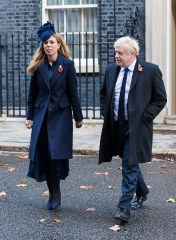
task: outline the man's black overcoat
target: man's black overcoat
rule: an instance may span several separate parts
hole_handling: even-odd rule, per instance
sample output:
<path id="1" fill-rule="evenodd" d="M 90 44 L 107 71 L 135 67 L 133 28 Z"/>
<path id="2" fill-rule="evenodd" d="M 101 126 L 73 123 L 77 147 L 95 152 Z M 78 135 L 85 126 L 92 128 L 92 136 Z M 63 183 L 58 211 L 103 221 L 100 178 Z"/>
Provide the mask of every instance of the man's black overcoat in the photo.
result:
<path id="1" fill-rule="evenodd" d="M 131 85 L 129 93 L 127 106 L 129 125 L 129 164 L 142 163 L 151 161 L 152 157 L 153 122 L 154 119 L 164 107 L 167 101 L 166 97 L 166 93 L 163 81 L 161 72 L 158 66 L 154 64 L 150 63 L 137 59 L 137 60 L 133 74 Z M 100 100 L 101 114 L 104 118 L 104 122 L 100 142 L 99 163 L 105 162 L 109 162 L 112 160 L 112 156 L 119 155 L 117 151 L 113 146 L 113 133 L 114 115 L 113 111 L 114 95 L 114 90 L 116 82 L 120 69 L 120 67 L 115 63 L 107 66 L 105 73 L 104 81 L 102 87 L 100 91 Z M 139 67 L 142 66 L 142 69 Z"/>

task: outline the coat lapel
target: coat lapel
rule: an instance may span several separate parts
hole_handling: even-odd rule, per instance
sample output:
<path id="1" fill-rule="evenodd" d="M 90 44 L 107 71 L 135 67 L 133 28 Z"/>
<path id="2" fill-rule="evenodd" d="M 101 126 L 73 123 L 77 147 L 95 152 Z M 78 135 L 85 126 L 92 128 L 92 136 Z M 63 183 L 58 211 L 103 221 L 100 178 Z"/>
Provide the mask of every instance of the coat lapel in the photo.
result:
<path id="1" fill-rule="evenodd" d="M 61 53 L 58 57 L 56 62 L 53 67 L 53 74 L 51 84 L 51 88 L 53 87 L 56 81 L 63 73 L 65 67 L 63 55 L 62 57 Z M 62 69 L 60 73 L 59 70 L 59 69 L 60 65 Z"/>
<path id="2" fill-rule="evenodd" d="M 142 73 L 142 71 L 139 71 L 138 66 L 139 68 L 139 64 L 142 68 L 143 66 L 142 61 L 141 61 L 137 59 L 137 60 L 134 70 L 132 78 L 131 86 L 130 87 L 130 91 L 131 91 L 137 82 L 140 77 Z"/>

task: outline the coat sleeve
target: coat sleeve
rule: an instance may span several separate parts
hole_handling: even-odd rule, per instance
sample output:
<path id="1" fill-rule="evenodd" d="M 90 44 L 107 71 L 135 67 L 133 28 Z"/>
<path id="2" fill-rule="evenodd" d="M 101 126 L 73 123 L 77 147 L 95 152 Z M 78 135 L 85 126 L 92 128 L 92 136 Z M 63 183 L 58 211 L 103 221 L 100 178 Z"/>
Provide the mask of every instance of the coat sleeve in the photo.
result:
<path id="1" fill-rule="evenodd" d="M 31 77 L 30 83 L 28 96 L 27 109 L 27 120 L 33 120 L 34 106 L 35 100 L 37 96 L 38 89 L 37 84 L 36 74 L 35 74 L 32 76 Z"/>
<path id="2" fill-rule="evenodd" d="M 153 79 L 152 92 L 152 98 L 149 104 L 145 110 L 145 111 L 142 116 L 143 119 L 147 121 L 153 120 L 160 112 L 164 107 L 167 101 L 166 91 L 165 90 L 164 83 L 162 78 L 162 74 L 158 66 L 156 66 L 154 73 Z"/>
<path id="3" fill-rule="evenodd" d="M 103 117 L 104 117 L 105 113 L 105 109 L 106 95 L 107 94 L 106 81 L 107 69 L 106 69 L 103 82 L 102 86 L 100 90 L 100 112 Z"/>
<path id="4" fill-rule="evenodd" d="M 69 62 L 68 71 L 67 81 L 68 87 L 68 91 L 69 97 L 71 104 L 73 112 L 73 115 L 76 122 L 81 121 L 83 120 L 82 109 L 81 111 L 81 106 L 78 95 L 78 86 L 77 82 L 76 73 L 73 60 Z"/>

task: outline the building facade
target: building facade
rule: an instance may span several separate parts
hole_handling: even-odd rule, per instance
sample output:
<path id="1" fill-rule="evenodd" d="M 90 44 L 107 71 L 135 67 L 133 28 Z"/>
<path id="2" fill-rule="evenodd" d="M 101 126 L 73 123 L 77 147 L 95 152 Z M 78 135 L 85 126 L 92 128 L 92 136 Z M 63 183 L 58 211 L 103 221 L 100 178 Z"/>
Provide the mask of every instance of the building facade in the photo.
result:
<path id="1" fill-rule="evenodd" d="M 30 0 L 8 0 L 4 1 L 0 0 L 1 7 L 0 22 L 0 60 L 1 64 L 5 66 L 0 72 L 1 81 L 0 88 L 1 95 L 0 99 L 7 105 L 7 88 L 10 87 L 9 94 L 14 102 L 17 94 L 10 91 L 13 85 L 19 91 L 26 92 L 28 88 L 29 78 L 25 73 L 25 69 L 37 45 L 37 40 L 36 33 L 39 26 L 47 21 L 53 22 L 57 31 L 61 33 L 66 40 L 70 47 L 77 71 L 79 87 L 81 88 L 80 96 L 83 107 L 86 109 L 93 105 L 94 111 L 98 111 L 99 103 L 99 91 L 103 77 L 104 71 L 107 64 L 114 61 L 114 56 L 113 43 L 119 37 L 125 35 L 131 35 L 138 39 L 140 44 L 140 57 L 148 61 L 158 64 L 162 71 L 168 97 L 168 103 L 166 107 L 155 121 L 160 122 L 173 120 L 176 113 L 176 105 L 175 101 L 176 93 L 176 75 L 175 64 L 176 58 L 175 53 L 176 29 L 175 25 L 176 7 L 176 0 L 124 0 Z M 11 41 L 13 55 L 7 54 L 6 46 L 8 45 L 8 41 Z M 83 117 L 88 118 L 99 118 L 99 115 L 94 114 L 90 116 L 88 110 Z M 32 41 L 32 46 L 22 46 L 21 41 L 28 43 Z M 25 92 L 23 101 L 26 101 L 27 96 Z M 13 59 L 18 55 L 18 61 Z M 20 65 L 20 70 L 16 71 L 11 69 L 18 69 Z M 12 79 L 18 79 L 13 82 L 9 81 Z M 25 52 L 26 58 L 21 54 Z M 18 39 L 21 40 L 15 45 Z M 0 110 L 3 111 L 3 105 Z M 7 77 L 9 82 L 7 85 Z M 12 37 L 13 41 L 9 39 Z"/>

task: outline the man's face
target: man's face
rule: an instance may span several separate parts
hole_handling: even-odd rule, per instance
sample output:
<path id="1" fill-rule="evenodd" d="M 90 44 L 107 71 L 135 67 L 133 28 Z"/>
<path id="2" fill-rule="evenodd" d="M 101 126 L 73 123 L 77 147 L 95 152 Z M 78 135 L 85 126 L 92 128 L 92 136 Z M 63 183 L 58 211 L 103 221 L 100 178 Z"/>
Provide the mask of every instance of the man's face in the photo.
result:
<path id="1" fill-rule="evenodd" d="M 118 66 L 126 68 L 129 67 L 131 65 L 135 58 L 136 57 L 134 53 L 126 50 L 123 45 L 123 44 L 120 45 L 115 48 L 115 57 L 117 65 L 120 65 Z"/>

